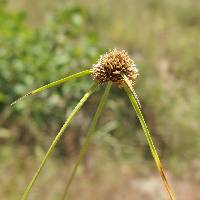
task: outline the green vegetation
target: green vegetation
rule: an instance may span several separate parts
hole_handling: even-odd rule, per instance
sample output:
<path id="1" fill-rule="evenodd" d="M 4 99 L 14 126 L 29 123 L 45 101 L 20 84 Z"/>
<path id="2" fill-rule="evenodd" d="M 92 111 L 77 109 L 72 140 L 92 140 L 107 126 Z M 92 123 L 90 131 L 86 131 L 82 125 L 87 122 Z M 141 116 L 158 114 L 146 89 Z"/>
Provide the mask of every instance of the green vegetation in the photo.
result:
<path id="1" fill-rule="evenodd" d="M 64 85 L 59 86 L 19 103 L 12 110 L 9 105 L 13 100 L 38 87 L 47 83 L 88 68 L 95 63 L 99 55 L 109 48 L 116 47 L 127 49 L 135 60 L 139 70 L 140 76 L 135 87 L 141 102 L 145 118 L 149 125 L 165 166 L 174 174 L 182 178 L 183 174 L 191 177 L 193 162 L 197 160 L 200 154 L 199 123 L 200 116 L 199 69 L 200 41 L 199 23 L 200 3 L 194 0 L 176 1 L 171 0 L 161 1 L 143 0 L 145 1 L 127 0 L 94 2 L 89 0 L 85 1 L 74 1 L 74 4 L 65 3 L 60 1 L 51 4 L 46 0 L 41 5 L 41 1 L 33 1 L 27 2 L 20 0 L 20 9 L 25 11 L 16 11 L 16 2 L 9 1 L 9 7 L 4 1 L 0 2 L 0 128 L 0 180 L 1 184 L 0 199 L 14 199 L 18 198 L 41 160 L 52 138 L 85 91 L 89 88 L 92 82 L 92 78 L 81 78 Z M 83 165 L 87 167 L 89 160 L 96 160 L 92 167 L 94 174 L 105 176 L 111 173 L 106 170 L 125 164 L 133 171 L 144 174 L 151 173 L 146 170 L 155 170 L 151 166 L 152 161 L 145 139 L 142 135 L 140 126 L 123 92 L 114 87 L 108 101 L 107 108 L 103 113 L 105 117 L 101 119 L 94 141 L 93 151 L 89 155 Z M 68 134 L 60 141 L 53 158 L 48 165 L 47 172 L 41 177 L 41 181 L 37 186 L 35 199 L 40 197 L 44 199 L 56 199 L 62 190 L 55 186 L 65 183 L 68 178 L 56 183 L 56 172 L 60 171 L 60 176 L 66 176 L 66 170 L 70 170 L 72 160 L 79 150 L 82 139 L 87 131 L 87 125 L 96 107 L 96 100 L 100 94 L 95 94 L 83 108 L 70 128 Z M 51 188 L 55 193 L 46 194 L 45 191 L 49 191 L 49 187 L 44 184 L 48 182 L 52 183 Z M 72 189 L 72 199 L 79 199 L 76 194 L 78 190 Z M 111 180 L 105 179 L 109 185 L 116 184 Z M 101 184 L 97 185 L 102 192 L 101 185 L 105 183 L 99 178 Z M 77 178 L 76 186 L 81 185 L 81 180 Z M 109 161 L 103 168 L 102 164 L 105 160 Z M 84 169 L 80 168 L 79 177 Z M 107 198 L 102 195 L 103 200 Z M 142 163 L 143 167 L 138 167 Z"/>

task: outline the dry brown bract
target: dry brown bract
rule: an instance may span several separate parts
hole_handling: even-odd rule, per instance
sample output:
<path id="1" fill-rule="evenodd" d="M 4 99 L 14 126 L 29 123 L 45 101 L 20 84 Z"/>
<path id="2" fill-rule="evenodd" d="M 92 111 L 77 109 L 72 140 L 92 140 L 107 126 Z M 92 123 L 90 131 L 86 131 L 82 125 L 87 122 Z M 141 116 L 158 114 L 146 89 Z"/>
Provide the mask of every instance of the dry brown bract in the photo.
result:
<path id="1" fill-rule="evenodd" d="M 109 50 L 109 52 L 104 54 L 105 55 L 101 55 L 99 61 L 98 59 L 98 63 L 93 65 L 93 79 L 100 83 L 101 84 L 111 81 L 119 85 L 120 86 L 124 83 L 123 79 L 121 75 L 122 74 L 126 75 L 126 77 L 130 80 L 133 85 L 135 81 L 135 80 L 139 74 L 138 75 L 138 70 L 133 60 L 129 57 L 128 53 L 124 50 L 120 50 L 114 49 L 113 50 Z"/>

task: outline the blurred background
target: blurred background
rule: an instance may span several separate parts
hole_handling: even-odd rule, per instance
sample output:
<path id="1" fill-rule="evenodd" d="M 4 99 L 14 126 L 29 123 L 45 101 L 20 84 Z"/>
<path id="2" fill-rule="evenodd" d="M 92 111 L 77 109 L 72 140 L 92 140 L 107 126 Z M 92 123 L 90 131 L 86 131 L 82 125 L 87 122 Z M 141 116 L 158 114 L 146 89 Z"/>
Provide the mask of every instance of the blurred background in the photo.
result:
<path id="1" fill-rule="evenodd" d="M 11 200 L 18 199 L 33 175 L 51 142 L 69 114 L 83 94 L 87 91 L 92 83 L 91 77 L 87 76 L 49 90 L 21 102 L 10 108 L 10 103 L 18 97 L 42 85 L 79 71 L 90 68 L 97 60 L 99 56 L 110 48 L 126 49 L 137 64 L 140 74 L 135 87 L 141 102 L 143 111 L 162 161 L 178 200 L 200 200 L 200 139 L 199 135 L 200 125 L 200 18 L 200 1 L 192 0 L 145 0 L 141 1 L 133 0 L 103 0 L 99 1 L 87 0 L 59 0 L 55 1 L 47 0 L 0 0 L 0 200 Z M 157 171 L 139 123 L 126 95 L 121 89 L 113 86 L 108 100 L 89 150 L 70 189 L 70 197 L 74 200 L 132 200 L 167 200 L 168 198 Z M 101 87 L 89 100 L 73 121 L 57 146 L 53 155 L 46 165 L 31 194 L 30 199 L 56 200 L 60 198 L 71 169 L 79 151 L 103 89 Z"/>

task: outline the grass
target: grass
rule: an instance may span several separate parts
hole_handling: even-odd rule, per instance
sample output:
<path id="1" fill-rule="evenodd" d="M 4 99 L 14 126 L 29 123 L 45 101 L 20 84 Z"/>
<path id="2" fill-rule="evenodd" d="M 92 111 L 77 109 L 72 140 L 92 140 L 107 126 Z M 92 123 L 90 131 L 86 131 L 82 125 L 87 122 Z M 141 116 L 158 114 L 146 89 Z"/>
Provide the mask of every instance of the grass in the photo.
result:
<path id="1" fill-rule="evenodd" d="M 85 141 L 80 151 L 80 153 L 75 164 L 68 181 L 64 191 L 63 197 L 62 199 L 64 200 L 67 196 L 69 189 L 70 186 L 74 178 L 77 171 L 77 169 L 81 162 L 84 156 L 87 151 L 92 138 L 94 132 L 97 124 L 98 119 L 99 119 L 106 101 L 107 98 L 111 87 L 111 83 L 108 83 L 104 92 L 104 93 L 101 98 L 97 109 L 95 114 L 92 120 L 90 127 L 88 131 L 88 133 L 85 139 Z"/>
<path id="2" fill-rule="evenodd" d="M 166 189 L 169 194 L 171 200 L 175 200 L 174 194 L 173 193 L 171 189 L 165 174 L 161 162 L 154 144 L 147 126 L 141 111 L 136 98 L 135 98 L 134 94 L 128 86 L 125 86 L 124 88 L 128 96 L 135 111 L 141 124 L 142 128 L 149 146 L 152 155 L 154 159 L 159 172 L 164 184 Z M 128 83 L 127 85 L 129 85 Z"/>
<path id="3" fill-rule="evenodd" d="M 47 160 L 51 155 L 56 145 L 60 139 L 63 134 L 65 130 L 69 125 L 72 120 L 83 105 L 87 100 L 92 93 L 94 92 L 97 87 L 96 83 L 83 97 L 79 102 L 71 113 L 62 127 L 57 135 L 53 141 L 44 158 L 42 161 L 40 166 L 33 177 L 31 181 L 27 187 L 21 199 L 22 200 L 28 199 L 27 198 L 28 196 L 33 186 L 33 185 L 37 179 L 37 178 L 41 172 L 41 171 L 45 164 Z"/>
<path id="4" fill-rule="evenodd" d="M 42 91 L 46 89 L 65 82 L 69 80 L 73 79 L 90 74 L 92 74 L 95 81 L 94 85 L 84 95 L 72 111 L 64 124 L 58 133 L 50 146 L 41 163 L 38 169 L 25 190 L 20 200 L 27 200 L 30 193 L 47 160 L 51 156 L 54 149 L 64 132 L 80 109 L 87 100 L 97 88 L 98 84 L 95 82 L 103 83 L 107 84 L 105 91 L 101 99 L 98 107 L 92 121 L 89 129 L 88 134 L 79 154 L 77 160 L 64 190 L 62 200 L 66 199 L 69 193 L 69 189 L 77 171 L 79 165 L 87 151 L 89 144 L 91 141 L 93 133 L 95 130 L 97 122 L 99 118 L 107 97 L 109 93 L 111 86 L 110 80 L 111 81 L 123 87 L 126 92 L 137 115 L 140 122 L 152 155 L 154 159 L 162 180 L 171 200 L 176 200 L 173 194 L 162 166 L 160 159 L 145 121 L 141 111 L 140 106 L 139 100 L 133 86 L 138 75 L 138 71 L 134 62 L 128 55 L 127 52 L 114 49 L 105 54 L 101 56 L 96 65 L 92 69 L 80 72 L 62 79 L 53 82 L 39 88 L 31 92 L 20 98 L 11 105 L 13 105 L 17 102 L 25 97 Z"/>

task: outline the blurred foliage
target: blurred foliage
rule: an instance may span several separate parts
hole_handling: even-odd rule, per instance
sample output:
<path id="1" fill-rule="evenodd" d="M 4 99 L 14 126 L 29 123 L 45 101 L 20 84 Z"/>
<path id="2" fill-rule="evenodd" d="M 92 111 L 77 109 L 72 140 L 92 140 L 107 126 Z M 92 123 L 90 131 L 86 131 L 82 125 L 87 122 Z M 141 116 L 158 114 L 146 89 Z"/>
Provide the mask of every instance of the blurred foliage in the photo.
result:
<path id="1" fill-rule="evenodd" d="M 44 9 L 48 6 L 48 1 L 21 1 L 25 12 L 16 12 L 5 10 L 5 5 L 1 4 L 0 20 L 1 24 L 0 35 L 0 88 L 1 126 L 6 130 L 14 130 L 15 134 L 13 141 L 20 144 L 24 143 L 42 146 L 49 144 L 49 134 L 54 135 L 59 128 L 69 112 L 92 82 L 90 77 L 76 80 L 23 101 L 10 110 L 9 103 L 29 90 L 89 67 L 96 62 L 99 54 L 105 51 L 105 47 L 109 48 L 116 47 L 127 49 L 132 55 L 138 65 L 140 73 L 136 86 L 137 91 L 141 100 L 144 113 L 161 154 L 175 162 L 195 159 L 199 154 L 200 141 L 198 137 L 199 131 L 200 106 L 199 102 L 200 98 L 199 63 L 200 48 L 199 19 L 200 7 L 199 2 L 188 0 L 183 1 L 177 0 L 156 1 L 152 0 L 137 1 L 133 0 L 119 0 L 116 4 L 114 0 L 94 2 L 89 0 L 85 1 L 71 1 L 80 4 L 69 4 L 64 1 L 51 2 L 52 7 L 59 4 L 61 8 L 49 11 Z M 111 153 L 115 152 L 128 158 L 132 157 L 132 151 L 151 159 L 148 148 L 135 115 L 130 106 L 128 100 L 118 88 L 114 87 L 108 103 L 108 108 L 104 113 L 98 130 L 101 134 L 97 137 L 96 142 L 101 145 L 105 145 L 110 148 Z M 70 145 L 66 140 L 79 140 L 81 131 L 87 131 L 86 126 L 94 110 L 99 93 L 90 100 L 81 112 L 79 118 L 75 122 L 70 134 L 79 133 L 74 136 L 66 136 L 64 147 L 60 147 L 61 150 Z M 37 17 L 33 17 L 33 13 L 41 15 L 47 19 L 40 22 Z M 16 3 L 11 1 L 10 5 L 15 7 Z M 39 25 L 33 28 L 32 24 Z"/>
<path id="2" fill-rule="evenodd" d="M 177 163 L 189 163 L 190 160 L 198 158 L 200 141 L 199 137 L 200 101 L 200 83 L 199 79 L 200 73 L 199 69 L 200 61 L 199 57 L 200 53 L 200 36 L 199 25 L 200 1 L 188 0 L 183 1 L 177 0 L 156 1 L 152 0 L 137 1 L 126 0 L 124 1 L 120 0 L 114 7 L 115 13 L 107 12 L 113 9 L 113 1 L 109 1 L 106 14 L 109 22 L 106 26 L 106 32 L 101 33 L 107 41 L 112 41 L 111 46 L 117 45 L 128 50 L 133 54 L 139 69 L 140 75 L 136 84 L 136 89 L 142 102 L 143 108 L 146 118 L 147 123 L 151 126 L 152 133 L 156 140 L 157 145 L 163 154 Z M 144 144 L 145 142 L 143 137 L 138 140 Z"/>
<path id="3" fill-rule="evenodd" d="M 47 83 L 53 81 L 82 70 L 90 68 L 93 62 L 95 62 L 101 49 L 97 34 L 94 29 L 90 28 L 89 25 L 91 22 L 90 15 L 78 6 L 69 6 L 62 9 L 49 17 L 44 28 L 31 29 L 26 23 L 26 13 L 21 12 L 15 13 L 8 12 L 1 4 L 0 19 L 1 26 L 0 35 L 0 44 L 1 48 L 0 53 L 0 96 L 1 126 L 9 128 L 17 128 L 15 141 L 22 144 L 25 143 L 34 145 L 34 143 L 41 145 L 45 143 L 45 134 L 40 133 L 42 129 L 50 132 L 54 135 L 56 130 L 61 124 L 72 107 L 88 88 L 92 84 L 92 80 L 89 76 L 58 87 L 40 95 L 31 100 L 24 101 L 12 108 L 8 106 L 13 100 L 29 91 Z M 79 125 L 81 129 L 81 121 Z"/>
<path id="4" fill-rule="evenodd" d="M 192 0 L 142 0 L 103 0 L 99 1 L 85 0 L 59 0 L 55 1 L 45 0 L 0 0 L 0 152 L 1 170 L 0 179 L 1 185 L 0 199 L 16 198 L 16 194 L 21 192 L 35 168 L 40 161 L 49 144 L 73 107 L 92 83 L 91 77 L 85 77 L 51 89 L 36 96 L 30 97 L 11 108 L 9 104 L 18 97 L 42 85 L 90 67 L 95 63 L 99 55 L 109 48 L 116 47 L 126 49 L 134 59 L 139 69 L 140 75 L 135 86 L 142 105 L 142 109 L 163 160 L 179 175 L 184 177 L 189 173 L 192 179 L 200 180 L 197 171 L 199 171 L 198 164 L 200 152 L 199 122 L 200 116 L 200 69 L 200 42 L 200 1 Z M 119 162 L 127 164 L 135 172 L 142 170 L 143 175 L 153 161 L 138 121 L 124 92 L 115 86 L 113 86 L 108 102 L 101 119 L 94 142 L 96 147 L 94 151 L 89 151 L 84 162 L 91 174 L 91 166 L 95 169 L 106 168 L 107 173 L 101 172 L 101 177 L 109 177 L 115 167 L 120 166 Z M 57 162 L 49 163 L 48 168 L 38 188 L 38 198 L 48 199 L 60 193 L 59 185 L 55 180 L 57 176 L 56 168 L 60 168 L 59 162 L 69 155 L 74 156 L 78 151 L 82 138 L 87 130 L 88 124 L 95 110 L 101 91 L 91 97 L 88 102 L 79 113 L 56 149 L 58 157 Z M 191 172 L 184 173 L 186 165 Z M 75 189 L 74 194 L 80 194 L 79 189 Z M 62 173 L 60 177 L 67 171 L 64 166 Z M 105 184 L 112 186 L 113 182 L 109 182 Z M 53 189 L 49 191 L 49 185 L 52 185 Z M 45 184 L 46 190 L 42 190 Z M 125 171 L 128 170 L 125 164 Z"/>

